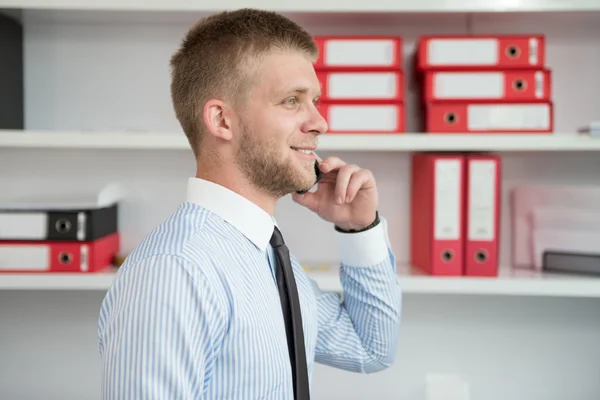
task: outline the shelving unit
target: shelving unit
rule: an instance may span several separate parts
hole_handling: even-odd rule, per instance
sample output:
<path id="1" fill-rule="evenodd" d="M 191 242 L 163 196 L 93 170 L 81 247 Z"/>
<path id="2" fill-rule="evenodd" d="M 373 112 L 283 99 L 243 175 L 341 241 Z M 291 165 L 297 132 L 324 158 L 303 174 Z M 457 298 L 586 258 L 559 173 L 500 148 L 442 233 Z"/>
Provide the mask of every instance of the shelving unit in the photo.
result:
<path id="1" fill-rule="evenodd" d="M 503 268 L 497 278 L 461 277 L 437 277 L 427 276 L 409 267 L 399 266 L 398 271 L 399 281 L 404 294 L 424 294 L 490 296 L 516 296 L 562 298 L 600 298 L 600 279 L 594 277 L 564 276 L 528 270 L 515 270 L 508 267 Z M 39 290 L 62 291 L 104 291 L 110 288 L 116 273 L 115 268 L 103 272 L 91 274 L 73 273 L 47 274 L 0 274 L 0 290 Z M 342 287 L 335 267 L 330 270 L 308 271 L 309 277 L 317 282 L 320 288 L 325 291 L 342 292 Z"/>
<path id="2" fill-rule="evenodd" d="M 547 66 L 552 69 L 555 133 L 551 135 L 496 135 L 421 134 L 416 123 L 419 115 L 411 72 L 406 75 L 408 133 L 379 135 L 355 134 L 326 134 L 320 138 L 320 151 L 337 155 L 372 170 L 379 182 L 381 212 L 388 220 L 391 240 L 400 264 L 408 262 L 409 242 L 410 153 L 416 151 L 488 151 L 502 154 L 503 182 L 500 259 L 505 266 L 498 278 L 430 277 L 399 266 L 399 277 L 404 295 L 404 319 L 397 362 L 388 372 L 367 376 L 351 375 L 321 367 L 316 368 L 314 400 L 357 399 L 425 399 L 421 383 L 429 371 L 458 373 L 471 383 L 472 400 L 588 400 L 600 398 L 597 337 L 600 330 L 600 278 L 546 274 L 510 268 L 511 230 L 509 193 L 514 185 L 526 183 L 600 185 L 600 138 L 576 133 L 579 128 L 599 118 L 600 86 L 598 71 L 600 48 L 600 3 L 596 0 L 378 0 L 367 2 L 242 0 L 0 0 L 0 8 L 24 22 L 25 130 L 0 130 L 0 188 L 32 193 L 33 188 L 84 187 L 116 182 L 125 185 L 131 195 L 120 210 L 123 252 L 128 252 L 184 198 L 186 178 L 195 172 L 190 148 L 172 113 L 169 95 L 168 59 L 191 24 L 199 17 L 223 9 L 246 7 L 265 8 L 290 15 L 314 34 L 391 35 L 403 37 L 406 69 L 410 71 L 415 40 L 421 35 L 539 33 L 547 35 Z M 3 360 L 21 360 L 17 363 L 0 363 L 0 398 L 100 399 L 96 327 L 99 303 L 114 279 L 114 269 L 100 274 L 0 275 L 0 353 Z M 282 200 L 276 216 L 294 253 L 308 264 L 337 259 L 335 237 L 329 226 L 286 198 Z M 308 272 L 323 291 L 340 291 L 340 280 L 334 270 Z"/>
<path id="3" fill-rule="evenodd" d="M 572 134 L 568 133 L 517 135 L 519 134 L 492 134 L 488 135 L 456 134 L 395 133 L 397 134 L 327 134 L 320 137 L 318 150 L 327 151 L 367 151 L 390 152 L 436 151 L 491 151 L 504 152 L 600 151 L 600 136 L 596 137 L 583 134 Z M 189 145 L 183 133 L 127 132 L 7 131 L 0 130 L 0 148 L 76 149 L 179 150 L 189 151 Z"/>

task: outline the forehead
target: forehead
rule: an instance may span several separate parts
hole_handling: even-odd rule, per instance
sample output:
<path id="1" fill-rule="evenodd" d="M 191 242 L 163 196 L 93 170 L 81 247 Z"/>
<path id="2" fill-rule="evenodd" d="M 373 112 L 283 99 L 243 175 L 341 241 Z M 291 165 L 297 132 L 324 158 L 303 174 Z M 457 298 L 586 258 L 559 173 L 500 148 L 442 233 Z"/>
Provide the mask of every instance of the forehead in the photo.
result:
<path id="1" fill-rule="evenodd" d="M 314 95 L 320 93 L 320 84 L 316 75 L 311 59 L 306 55 L 299 52 L 270 52 L 261 61 L 258 67 L 258 86 L 260 90 L 269 95 L 276 95 L 287 90 L 304 89 Z"/>

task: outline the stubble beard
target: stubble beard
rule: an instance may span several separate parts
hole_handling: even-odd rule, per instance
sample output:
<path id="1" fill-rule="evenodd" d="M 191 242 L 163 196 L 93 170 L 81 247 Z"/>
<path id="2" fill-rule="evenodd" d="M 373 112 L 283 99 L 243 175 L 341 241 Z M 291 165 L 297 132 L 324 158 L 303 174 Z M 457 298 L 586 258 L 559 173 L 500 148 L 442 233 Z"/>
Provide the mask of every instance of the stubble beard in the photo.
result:
<path id="1" fill-rule="evenodd" d="M 309 190 L 312 186 L 316 177 L 313 169 L 307 167 L 307 173 L 302 173 L 295 168 L 293 161 L 288 158 L 283 159 L 279 153 L 279 145 L 267 140 L 261 140 L 258 135 L 254 135 L 246 126 L 242 126 L 242 131 L 236 153 L 235 162 L 253 186 L 271 196 L 278 198 L 297 191 Z"/>

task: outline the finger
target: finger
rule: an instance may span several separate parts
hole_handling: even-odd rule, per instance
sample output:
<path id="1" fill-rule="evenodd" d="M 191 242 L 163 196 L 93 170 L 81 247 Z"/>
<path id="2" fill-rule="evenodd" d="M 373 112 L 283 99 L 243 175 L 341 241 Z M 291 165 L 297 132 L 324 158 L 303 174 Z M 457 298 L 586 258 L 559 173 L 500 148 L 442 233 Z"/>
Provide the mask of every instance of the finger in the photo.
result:
<path id="1" fill-rule="evenodd" d="M 316 212 L 318 208 L 318 199 L 316 195 L 312 192 L 308 192 L 304 194 L 299 194 L 294 192 L 292 195 L 292 199 L 297 203 L 305 207 L 314 212 Z"/>
<path id="2" fill-rule="evenodd" d="M 374 177 L 371 171 L 363 169 L 353 174 L 348 185 L 346 193 L 346 202 L 352 202 L 358 193 L 362 189 L 367 189 L 373 187 L 374 183 Z"/>
<path id="3" fill-rule="evenodd" d="M 344 161 L 337 157 L 327 157 L 326 159 L 322 160 L 322 161 L 319 165 L 322 172 L 327 173 L 338 169 L 342 167 L 347 164 Z"/>
<path id="4" fill-rule="evenodd" d="M 346 201 L 348 185 L 350 181 L 353 174 L 361 170 L 360 166 L 353 164 L 349 165 L 345 165 L 339 169 L 337 176 L 336 184 L 335 189 L 335 200 L 337 204 L 342 204 Z"/>

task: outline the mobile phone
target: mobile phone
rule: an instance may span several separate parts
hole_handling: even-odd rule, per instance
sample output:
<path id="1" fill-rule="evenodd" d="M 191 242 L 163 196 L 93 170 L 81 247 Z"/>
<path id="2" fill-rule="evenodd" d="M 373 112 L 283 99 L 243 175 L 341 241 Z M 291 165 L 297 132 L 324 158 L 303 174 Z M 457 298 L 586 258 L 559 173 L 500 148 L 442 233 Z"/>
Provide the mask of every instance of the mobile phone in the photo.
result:
<path id="1" fill-rule="evenodd" d="M 319 162 L 315 160 L 314 167 L 316 176 L 315 185 L 319 182 L 323 175 L 319 168 Z M 308 192 L 310 189 L 302 191 L 297 191 L 296 193 L 300 194 L 304 194 Z"/>

